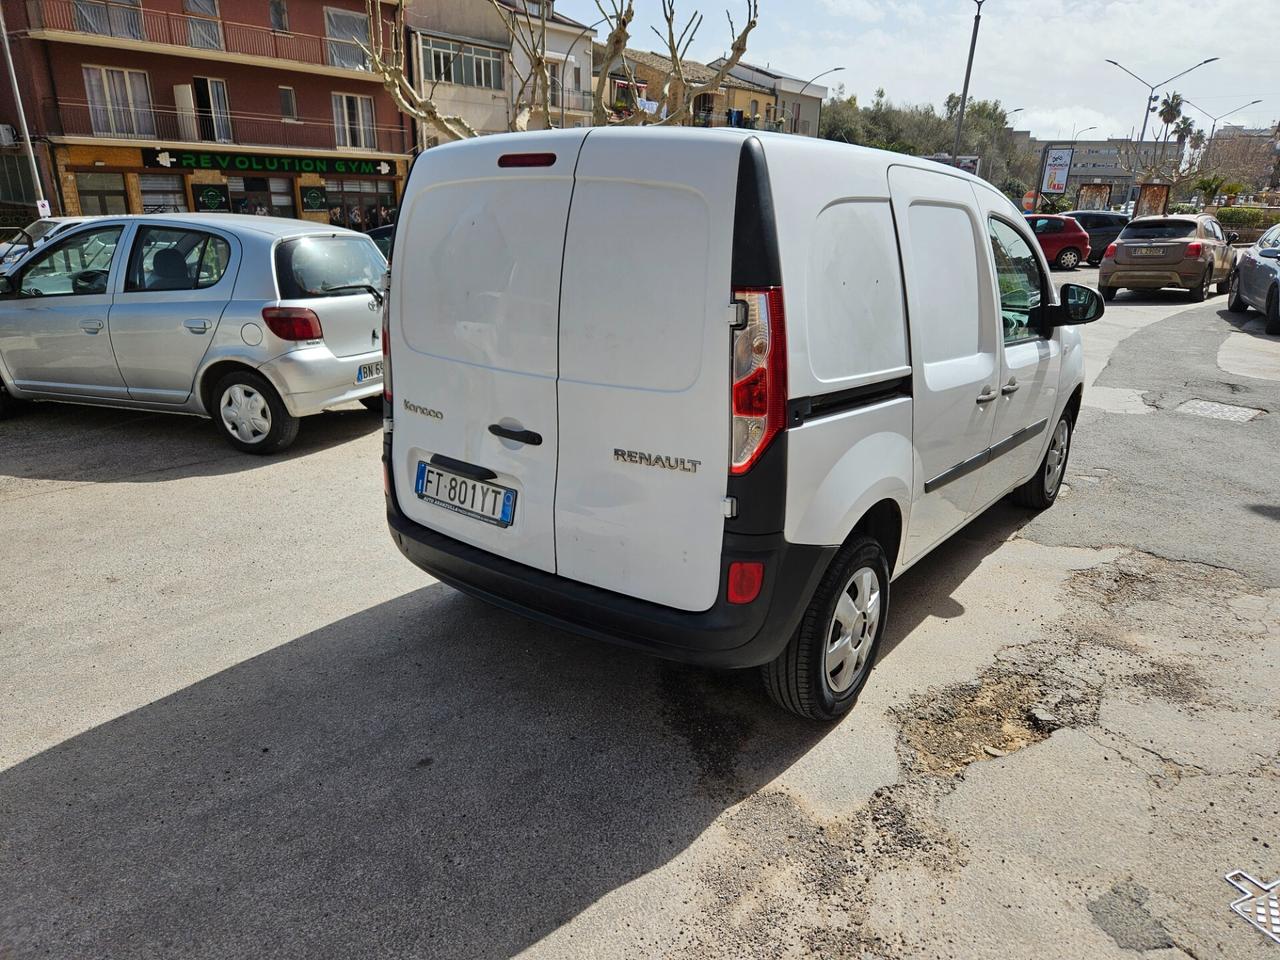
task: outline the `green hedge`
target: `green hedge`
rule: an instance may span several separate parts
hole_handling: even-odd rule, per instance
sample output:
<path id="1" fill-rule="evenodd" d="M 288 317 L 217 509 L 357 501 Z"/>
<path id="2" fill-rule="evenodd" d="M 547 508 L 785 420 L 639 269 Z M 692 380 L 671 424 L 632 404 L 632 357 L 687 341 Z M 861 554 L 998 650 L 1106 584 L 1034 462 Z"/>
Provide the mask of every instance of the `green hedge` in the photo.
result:
<path id="1" fill-rule="evenodd" d="M 1225 226 L 1266 229 L 1280 221 L 1280 212 L 1264 210 L 1258 207 L 1221 207 L 1216 211 L 1216 216 L 1220 223 Z"/>

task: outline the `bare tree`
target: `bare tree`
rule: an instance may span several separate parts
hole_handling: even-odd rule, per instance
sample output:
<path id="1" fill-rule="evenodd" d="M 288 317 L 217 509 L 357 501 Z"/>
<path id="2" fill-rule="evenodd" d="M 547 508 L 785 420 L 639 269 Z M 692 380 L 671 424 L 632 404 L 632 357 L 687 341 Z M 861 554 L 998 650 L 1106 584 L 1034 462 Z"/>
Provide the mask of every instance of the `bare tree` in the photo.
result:
<path id="1" fill-rule="evenodd" d="M 610 112 L 604 101 L 609 75 L 615 64 L 620 62 L 624 75 L 632 90 L 638 89 L 633 70 L 625 54 L 634 13 L 632 0 L 609 0 L 611 9 L 606 9 L 602 0 L 596 0 L 597 8 L 610 25 L 593 105 L 593 115 L 595 124 L 672 124 L 681 122 L 688 114 L 699 96 L 716 91 L 745 54 L 749 35 L 758 23 L 758 0 L 746 0 L 746 21 L 739 32 L 730 13 L 726 12 L 732 41 L 730 51 L 710 78 L 692 85 L 686 77 L 684 62 L 703 20 L 703 15 L 696 10 L 679 29 L 675 0 L 661 0 L 666 33 L 654 28 L 654 32 L 665 45 L 670 66 L 658 88 L 658 96 L 649 110 L 633 110 L 628 116 L 619 116 Z"/>
<path id="2" fill-rule="evenodd" d="M 511 56 L 512 73 L 519 84 L 514 93 L 508 129 L 515 131 L 527 130 L 531 115 L 535 110 L 541 114 L 544 128 L 551 128 L 550 104 L 552 99 L 550 70 L 546 55 L 547 3 L 540 3 L 537 20 L 529 16 L 526 8 L 524 14 L 505 6 L 498 0 L 488 1 L 504 24 L 513 45 L 519 47 L 530 65 L 525 73 L 516 69 L 516 57 Z"/>

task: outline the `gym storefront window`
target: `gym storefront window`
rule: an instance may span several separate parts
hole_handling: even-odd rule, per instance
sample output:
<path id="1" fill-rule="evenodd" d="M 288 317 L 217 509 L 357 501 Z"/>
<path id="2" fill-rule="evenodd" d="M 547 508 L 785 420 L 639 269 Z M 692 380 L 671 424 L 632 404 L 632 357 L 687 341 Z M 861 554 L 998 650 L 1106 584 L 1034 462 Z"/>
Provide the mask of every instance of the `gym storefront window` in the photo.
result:
<path id="1" fill-rule="evenodd" d="M 189 208 L 182 177 L 178 175 L 162 174 L 140 174 L 138 178 L 142 202 L 142 213 L 147 214 L 178 212 L 187 212 Z"/>
<path id="2" fill-rule="evenodd" d="M 394 223 L 397 215 L 394 183 L 389 180 L 327 180 L 325 184 L 330 211 L 330 221 L 332 225 L 363 231 Z"/>
<path id="3" fill-rule="evenodd" d="M 284 177 L 262 178 L 242 177 L 228 177 L 227 182 L 231 213 L 292 218 L 297 216 L 294 198 L 293 178 Z"/>
<path id="4" fill-rule="evenodd" d="M 128 204 L 123 173 L 76 173 L 76 185 L 82 214 L 87 216 L 128 214 Z"/>

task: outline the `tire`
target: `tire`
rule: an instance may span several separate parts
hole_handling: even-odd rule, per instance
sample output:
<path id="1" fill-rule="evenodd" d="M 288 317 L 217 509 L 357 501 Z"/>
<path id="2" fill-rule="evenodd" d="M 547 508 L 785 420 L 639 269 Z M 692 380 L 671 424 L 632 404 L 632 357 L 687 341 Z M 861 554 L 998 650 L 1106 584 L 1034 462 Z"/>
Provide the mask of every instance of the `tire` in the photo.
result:
<path id="1" fill-rule="evenodd" d="M 797 631 L 779 656 L 761 669 L 765 686 L 771 698 L 781 707 L 806 719 L 834 721 L 853 708 L 872 670 L 887 621 L 889 609 L 889 565 L 883 549 L 875 539 L 857 533 L 839 550 L 807 606 Z M 833 649 L 833 640 L 846 657 L 832 669 L 840 653 Z"/>
<path id="2" fill-rule="evenodd" d="M 1273 287 L 1268 296 L 1265 318 L 1265 333 L 1274 336 L 1280 336 L 1280 289 Z"/>
<path id="3" fill-rule="evenodd" d="M 1054 429 L 1044 457 L 1032 478 L 1014 492 L 1014 500 L 1023 506 L 1036 511 L 1043 511 L 1055 503 L 1065 476 L 1074 428 L 1074 422 L 1069 412 L 1064 412 Z"/>
<path id="4" fill-rule="evenodd" d="M 1064 270 L 1073 270 L 1079 266 L 1082 258 L 1080 252 L 1074 248 L 1066 248 L 1059 253 L 1055 261 L 1055 266 Z"/>
<path id="5" fill-rule="evenodd" d="M 359 401 L 369 412 L 381 415 L 383 412 L 383 398 L 381 394 L 370 397 L 363 398 Z"/>
<path id="6" fill-rule="evenodd" d="M 294 442 L 299 432 L 300 420 L 289 413 L 272 385 L 260 374 L 247 369 L 233 371 L 219 380 L 211 395 L 210 413 L 219 432 L 231 446 L 243 452 L 255 454 L 267 454 L 285 449 Z"/>
<path id="7" fill-rule="evenodd" d="M 2 384 L 0 384 L 0 421 L 14 416 L 17 412 L 21 401 L 18 401 L 7 392 Z"/>
<path id="8" fill-rule="evenodd" d="M 1204 302 L 1208 297 L 1212 279 L 1212 267 L 1206 269 L 1205 273 L 1201 282 L 1197 287 L 1191 289 L 1190 294 L 1190 301 L 1197 303 Z"/>
<path id="9" fill-rule="evenodd" d="M 1227 300 L 1226 306 L 1229 311 L 1235 313 L 1246 313 L 1249 309 L 1247 304 L 1240 295 L 1239 288 L 1239 276 L 1238 271 L 1233 271 L 1228 279 Z"/>
<path id="10" fill-rule="evenodd" d="M 1112 286 L 1100 286 L 1099 289 L 1101 295 L 1106 302 L 1110 302 L 1114 300 L 1117 294 L 1119 288 Z"/>

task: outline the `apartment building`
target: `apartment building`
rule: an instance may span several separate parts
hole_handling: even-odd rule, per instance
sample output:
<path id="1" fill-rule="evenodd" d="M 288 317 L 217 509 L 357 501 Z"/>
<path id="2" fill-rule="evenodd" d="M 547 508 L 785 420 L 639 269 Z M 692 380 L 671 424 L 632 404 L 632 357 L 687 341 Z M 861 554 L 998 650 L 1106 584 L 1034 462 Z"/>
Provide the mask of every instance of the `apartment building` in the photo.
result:
<path id="1" fill-rule="evenodd" d="M 519 100 L 521 78 L 530 75 L 530 60 L 522 45 L 513 41 L 504 17 L 518 22 L 523 36 L 540 35 L 545 12 L 545 56 L 549 65 L 551 126 L 556 127 L 585 126 L 591 123 L 592 42 L 596 30 L 558 12 L 552 0 L 499 0 L 506 13 L 501 16 L 487 0 L 408 0 L 405 19 L 410 31 L 409 46 L 411 72 L 443 114 L 462 116 L 482 135 L 508 131 Z M 542 128 L 544 118 L 537 112 L 530 116 L 529 129 Z M 438 140 L 432 130 L 422 130 L 424 147 Z M 531 88 L 524 99 L 531 99 Z"/>
<path id="2" fill-rule="evenodd" d="M 194 211 L 222 211 L 295 217 L 365 229 L 395 220 L 413 132 L 367 64 L 360 44 L 368 44 L 370 27 L 363 0 L 3 0 L 28 125 L 37 148 L 44 189 L 56 211 L 67 215 Z M 0 82 L 0 124 L 16 124 L 13 91 Z M 382 2 L 387 31 L 393 8 Z"/>
<path id="3" fill-rule="evenodd" d="M 822 104 L 828 95 L 828 89 L 824 86 L 792 76 L 768 66 L 760 66 L 740 60 L 730 71 L 730 75 L 737 80 L 749 82 L 764 87 L 772 93 L 776 102 L 776 118 L 782 131 L 799 135 L 817 137 Z M 708 63 L 712 69 L 718 69 L 725 59 L 719 58 Z"/>

